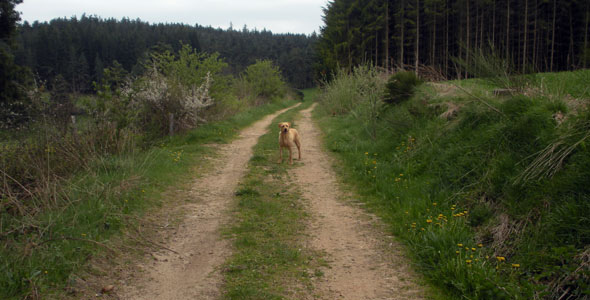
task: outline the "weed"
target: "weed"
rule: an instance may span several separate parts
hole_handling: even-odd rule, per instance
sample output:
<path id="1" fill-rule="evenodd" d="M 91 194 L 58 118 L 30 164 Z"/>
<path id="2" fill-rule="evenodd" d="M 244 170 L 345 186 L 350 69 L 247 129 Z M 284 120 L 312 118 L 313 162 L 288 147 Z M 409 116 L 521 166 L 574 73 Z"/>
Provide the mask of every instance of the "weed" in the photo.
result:
<path id="1" fill-rule="evenodd" d="M 315 114 L 326 134 L 326 147 L 341 157 L 343 178 L 358 189 L 368 207 L 390 224 L 392 232 L 408 246 L 419 268 L 429 280 L 446 291 L 449 298 L 463 297 L 473 299 L 511 299 L 552 298 L 557 292 L 566 297 L 579 298 L 587 288 L 588 274 L 573 266 L 582 264 L 588 233 L 587 221 L 589 189 L 587 183 L 590 179 L 587 128 L 588 112 L 586 106 L 578 105 L 573 110 L 571 103 L 579 103 L 568 96 L 557 97 L 531 93 L 499 99 L 489 96 L 490 86 L 481 84 L 482 80 L 470 80 L 455 83 L 470 94 L 437 96 L 429 93 L 427 85 L 420 86 L 415 96 L 381 113 L 376 122 L 376 140 L 362 131 L 365 121 L 352 114 L 333 115 L 332 110 L 342 106 L 333 98 L 341 95 L 335 90 L 333 95 L 322 95 L 319 99 L 327 99 Z M 429 104 L 443 101 L 462 105 L 452 118 L 439 118 L 440 112 Z M 576 77 L 580 74 L 562 73 L 531 75 L 554 79 Z M 581 95 L 585 93 L 584 88 L 566 83 L 560 89 Z M 552 249 L 566 248 L 561 262 L 553 258 Z M 559 111 L 565 115 L 559 123 L 554 116 Z M 323 93 L 332 93 L 332 88 L 325 88 Z M 535 79 L 526 84 L 537 84 L 540 80 Z M 505 80 L 513 80 L 514 76 L 506 75 Z M 374 159 L 378 168 L 372 169 Z"/>

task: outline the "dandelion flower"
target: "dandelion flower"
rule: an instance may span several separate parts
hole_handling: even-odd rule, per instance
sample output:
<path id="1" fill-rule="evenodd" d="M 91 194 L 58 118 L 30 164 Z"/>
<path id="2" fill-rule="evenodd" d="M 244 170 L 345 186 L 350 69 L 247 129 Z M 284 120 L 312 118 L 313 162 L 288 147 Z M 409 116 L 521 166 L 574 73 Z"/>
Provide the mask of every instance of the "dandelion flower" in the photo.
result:
<path id="1" fill-rule="evenodd" d="M 460 243 L 456 245 L 459 247 L 463 247 L 463 245 L 464 244 Z"/>
<path id="2" fill-rule="evenodd" d="M 517 268 L 521 267 L 520 266 L 520 264 L 512 264 L 512 267 Z"/>
<path id="3" fill-rule="evenodd" d="M 506 260 L 505 257 L 499 256 L 497 256 L 496 259 L 500 262 L 502 262 Z"/>
<path id="4" fill-rule="evenodd" d="M 481 243 L 480 242 L 477 246 L 481 248 L 483 247 L 483 244 Z"/>

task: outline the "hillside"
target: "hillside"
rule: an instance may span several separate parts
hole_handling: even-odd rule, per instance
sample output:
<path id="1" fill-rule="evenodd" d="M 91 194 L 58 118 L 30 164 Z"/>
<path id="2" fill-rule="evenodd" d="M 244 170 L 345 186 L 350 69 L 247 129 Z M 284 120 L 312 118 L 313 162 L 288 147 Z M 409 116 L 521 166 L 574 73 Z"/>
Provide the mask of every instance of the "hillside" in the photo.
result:
<path id="1" fill-rule="evenodd" d="M 587 146 L 590 139 L 589 83 L 590 74 L 588 70 L 560 73 L 536 74 L 512 80 L 524 83 L 506 95 L 496 97 L 493 91 L 499 87 L 491 80 L 472 80 L 422 84 L 409 100 L 388 104 L 380 101 L 387 77 L 368 68 L 358 67 L 351 75 L 341 74 L 327 86 L 320 100 L 323 110 L 316 114 L 326 134 L 326 146 L 341 158 L 341 168 L 347 183 L 355 185 L 370 208 L 390 224 L 391 231 L 406 244 L 423 274 L 435 285 L 447 291 L 450 297 L 465 297 L 471 299 L 579 299 L 588 297 L 590 228 L 588 218 L 590 211 L 590 150 Z"/>

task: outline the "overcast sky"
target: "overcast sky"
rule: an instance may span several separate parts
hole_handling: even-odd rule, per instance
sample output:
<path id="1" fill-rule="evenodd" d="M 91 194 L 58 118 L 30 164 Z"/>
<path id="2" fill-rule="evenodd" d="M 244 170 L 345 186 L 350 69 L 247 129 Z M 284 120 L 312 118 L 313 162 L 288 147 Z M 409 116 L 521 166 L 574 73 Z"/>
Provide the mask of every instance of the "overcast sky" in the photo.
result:
<path id="1" fill-rule="evenodd" d="M 245 24 L 249 29 L 270 30 L 274 33 L 300 33 L 309 34 L 315 31 L 319 34 L 319 28 L 322 24 L 322 9 L 326 4 L 328 0 L 161 0 L 25 0 L 15 8 L 21 13 L 21 21 L 27 21 L 31 23 L 37 20 L 42 22 L 61 17 L 69 18 L 75 16 L 80 17 L 84 12 L 88 15 L 96 15 L 103 18 L 113 18 L 120 19 L 124 17 L 155 23 L 182 23 L 192 25 L 196 24 L 227 29 L 232 24 L 235 29 L 241 29 Z"/>

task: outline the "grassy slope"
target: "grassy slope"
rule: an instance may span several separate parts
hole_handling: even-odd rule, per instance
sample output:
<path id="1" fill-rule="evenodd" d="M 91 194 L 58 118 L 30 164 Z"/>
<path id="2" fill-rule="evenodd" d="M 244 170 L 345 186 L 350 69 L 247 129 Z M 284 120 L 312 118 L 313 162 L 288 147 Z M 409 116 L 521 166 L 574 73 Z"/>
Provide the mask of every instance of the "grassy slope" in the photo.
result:
<path id="1" fill-rule="evenodd" d="M 302 246 L 301 234 L 305 228 L 306 213 L 299 192 L 284 183 L 290 181 L 287 170 L 292 167 L 284 162 L 280 165 L 275 162 L 278 158 L 276 124 L 282 120 L 293 120 L 301 109 L 308 107 L 313 102 L 307 101 L 298 108 L 284 113 L 276 118 L 269 127 L 269 132 L 261 137 L 254 149 L 254 154 L 249 163 L 249 172 L 241 182 L 236 194 L 236 204 L 233 217 L 234 221 L 226 230 L 226 234 L 233 239 L 234 253 L 224 267 L 225 287 L 225 299 L 281 299 L 286 298 L 297 299 L 302 298 L 310 292 L 310 278 L 318 275 L 319 271 L 310 271 L 320 262 Z M 314 91 L 306 90 L 306 100 Z"/>
<path id="2" fill-rule="evenodd" d="M 195 173 L 190 171 L 205 166 L 205 156 L 212 154 L 212 148 L 205 145 L 209 143 L 228 143 L 240 129 L 250 124 L 262 116 L 296 102 L 282 102 L 245 111 L 227 120 L 205 125 L 186 134 L 163 140 L 159 146 L 132 155 L 109 157 L 92 162 L 92 172 L 77 175 L 66 183 L 68 187 L 61 197 L 66 198 L 66 206 L 28 218 L 15 219 L 3 211 L 0 217 L 2 229 L 13 228 L 18 230 L 1 237 L 0 256 L 0 299 L 19 299 L 31 294 L 59 294 L 74 272 L 84 267 L 87 260 L 98 252 L 112 252 L 109 240 L 117 236 L 133 216 L 140 216 L 148 209 L 165 204 L 159 195 L 170 186 L 179 186 Z"/>
<path id="3" fill-rule="evenodd" d="M 578 268 L 583 263 L 588 264 L 588 258 L 582 255 L 590 242 L 590 188 L 590 148 L 587 140 L 578 144 L 564 162 L 563 168 L 551 178 L 536 178 L 516 185 L 515 181 L 546 147 L 557 141 L 564 142 L 555 149 L 562 149 L 582 139 L 590 128 L 590 115 L 586 109 L 573 114 L 571 97 L 590 99 L 590 92 L 587 87 L 590 70 L 571 73 L 537 74 L 537 82 L 544 82 L 540 92 L 500 100 L 489 95 L 490 86 L 479 84 L 476 80 L 459 83 L 471 91 L 471 96 L 458 91 L 445 96 L 424 85 L 414 98 L 381 113 L 375 140 L 369 138 L 362 122 L 350 115 L 331 116 L 330 109 L 316 111 L 315 115 L 325 132 L 327 148 L 340 156 L 345 180 L 355 186 L 372 209 L 391 225 L 391 230 L 408 246 L 418 267 L 433 284 L 445 288 L 450 299 L 460 296 L 470 299 L 531 299 L 534 294 L 551 298 L 557 290 L 577 298 L 588 292 L 588 272 Z M 445 101 L 459 105 L 459 111 L 454 119 L 448 120 L 439 117 L 446 109 Z M 567 115 L 566 122 L 559 126 L 552 116 L 560 111 Z"/>

